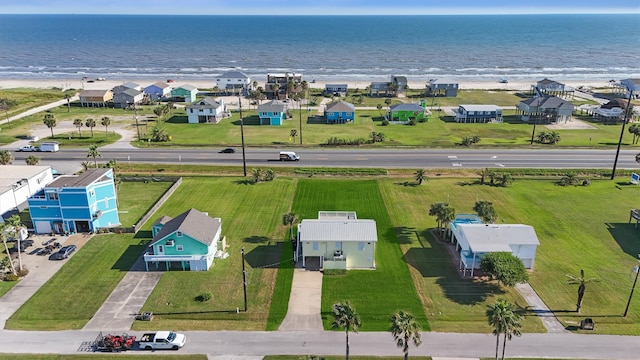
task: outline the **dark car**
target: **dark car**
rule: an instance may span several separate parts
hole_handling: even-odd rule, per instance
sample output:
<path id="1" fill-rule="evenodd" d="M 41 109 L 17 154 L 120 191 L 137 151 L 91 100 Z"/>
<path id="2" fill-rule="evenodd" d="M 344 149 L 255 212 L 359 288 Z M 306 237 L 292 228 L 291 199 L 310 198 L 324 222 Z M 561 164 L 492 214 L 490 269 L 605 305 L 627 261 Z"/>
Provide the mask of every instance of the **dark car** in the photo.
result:
<path id="1" fill-rule="evenodd" d="M 19 242 L 20 246 L 20 252 L 25 252 L 26 249 L 34 244 L 34 241 L 30 239 L 26 239 Z M 13 250 L 14 252 L 18 250 L 18 242 L 15 242 Z"/>
<path id="2" fill-rule="evenodd" d="M 225 148 L 218 152 L 221 153 L 235 153 L 235 149 L 233 148 Z"/>
<path id="3" fill-rule="evenodd" d="M 50 255 L 49 260 L 62 260 L 68 258 L 72 253 L 76 251 L 77 248 L 76 245 L 70 245 L 62 247 L 58 252 L 57 252 Z"/>

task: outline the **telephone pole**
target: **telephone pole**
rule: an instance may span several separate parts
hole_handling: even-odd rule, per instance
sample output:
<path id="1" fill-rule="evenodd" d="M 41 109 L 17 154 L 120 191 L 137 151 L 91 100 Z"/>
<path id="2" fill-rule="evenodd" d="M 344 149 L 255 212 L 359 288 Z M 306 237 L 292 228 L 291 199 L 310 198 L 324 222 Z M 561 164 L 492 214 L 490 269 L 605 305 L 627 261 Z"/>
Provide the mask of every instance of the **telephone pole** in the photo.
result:
<path id="1" fill-rule="evenodd" d="M 239 104 L 239 111 L 241 130 L 242 155 L 243 161 L 243 172 L 245 178 L 247 176 L 246 163 L 245 147 L 244 134 L 243 121 L 242 108 L 241 99 L 241 95 L 238 95 Z M 246 290 L 245 292 L 245 312 L 246 310 Z M 244 259 L 243 261 L 243 268 L 244 266 Z"/>
<path id="2" fill-rule="evenodd" d="M 244 303 L 244 312 L 247 312 L 248 308 L 247 303 L 247 282 L 246 277 L 245 262 L 245 258 L 244 247 L 242 247 L 241 253 L 242 259 L 242 263 L 243 283 Z"/>
<path id="3" fill-rule="evenodd" d="M 625 112 L 619 140 L 617 147 L 615 158 L 611 175 L 611 180 L 614 180 L 619 155 L 622 141 L 626 124 L 628 119 L 628 116 L 631 110 L 631 102 L 633 98 L 633 90 L 630 90 L 630 94 L 629 98 Z"/>

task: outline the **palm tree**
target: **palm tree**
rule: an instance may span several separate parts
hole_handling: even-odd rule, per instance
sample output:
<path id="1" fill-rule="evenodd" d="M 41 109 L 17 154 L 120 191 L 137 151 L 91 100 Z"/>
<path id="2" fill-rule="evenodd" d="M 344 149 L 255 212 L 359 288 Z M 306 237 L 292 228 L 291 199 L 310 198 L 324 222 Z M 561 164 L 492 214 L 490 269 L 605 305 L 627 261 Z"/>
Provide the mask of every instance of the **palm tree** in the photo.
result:
<path id="1" fill-rule="evenodd" d="M 274 99 L 279 99 L 279 95 L 280 85 L 276 83 L 276 84 L 271 85 L 271 90 L 273 91 L 274 95 Z"/>
<path id="2" fill-rule="evenodd" d="M 78 128 L 79 135 L 81 138 L 81 129 L 83 125 L 83 123 L 82 119 L 76 118 L 78 119 L 74 119 L 73 124 L 74 126 Z"/>
<path id="3" fill-rule="evenodd" d="M 297 136 L 297 130 L 295 129 L 291 129 L 290 132 L 290 136 L 293 140 L 293 143 L 295 143 L 295 140 Z"/>
<path id="4" fill-rule="evenodd" d="M 420 185 L 425 181 L 428 179 L 426 174 L 426 170 L 422 169 L 418 169 L 415 173 L 414 175 L 416 182 Z"/>
<path id="5" fill-rule="evenodd" d="M 414 316 L 404 311 L 400 311 L 391 317 L 391 332 L 398 347 L 401 348 L 404 354 L 404 359 L 407 360 L 408 358 L 409 343 L 412 341 L 417 348 L 422 342 L 420 332 L 422 330 L 420 324 L 416 322 Z"/>
<path id="6" fill-rule="evenodd" d="M 17 105 L 17 102 L 7 98 L 0 98 L 0 109 L 4 110 L 7 123 L 9 122 L 8 114 L 8 110 L 12 107 Z"/>
<path id="7" fill-rule="evenodd" d="M 480 177 L 480 185 L 484 185 L 485 183 L 485 179 L 489 177 L 491 172 L 492 171 L 487 168 L 483 168 L 478 174 Z"/>
<path id="8" fill-rule="evenodd" d="M 27 165 L 39 165 L 37 164 L 41 161 L 40 157 L 34 155 L 30 155 L 24 159 Z"/>
<path id="9" fill-rule="evenodd" d="M 252 175 L 253 181 L 254 183 L 258 183 L 262 178 L 262 169 L 258 168 L 253 170 Z"/>
<path id="10" fill-rule="evenodd" d="M 439 223 L 442 224 L 442 233 L 446 232 L 446 230 L 449 224 L 454 220 L 456 215 L 455 210 L 453 207 L 448 206 L 448 205 L 443 208 L 441 208 L 439 212 L 436 216 Z"/>
<path id="11" fill-rule="evenodd" d="M 450 205 L 447 203 L 434 203 L 430 205 L 430 207 L 428 215 L 431 216 L 436 216 L 438 230 L 440 230 L 442 226 L 441 217 L 443 216 L 439 215 L 444 211 L 442 210 L 446 208 Z"/>
<path id="12" fill-rule="evenodd" d="M 635 159 L 637 163 L 640 163 L 640 153 L 638 153 L 637 155 L 636 153 Z"/>
<path id="13" fill-rule="evenodd" d="M 70 112 L 70 101 L 71 95 L 69 93 L 65 93 L 64 98 L 65 98 L 67 102 L 68 112 Z"/>
<path id="14" fill-rule="evenodd" d="M 13 160 L 13 157 L 10 151 L 6 150 L 0 150 L 0 165 L 5 165 L 12 164 Z"/>
<path id="15" fill-rule="evenodd" d="M 474 205 L 473 209 L 483 220 L 483 222 L 490 223 L 494 223 L 497 219 L 497 214 L 493 206 L 492 202 L 483 200 L 478 200 Z"/>
<path id="16" fill-rule="evenodd" d="M 383 117 L 381 110 L 382 110 L 383 106 L 382 104 L 377 104 L 377 106 L 376 107 L 379 112 L 381 118 L 382 117 Z"/>
<path id="17" fill-rule="evenodd" d="M 109 117 L 104 116 L 101 120 L 101 125 L 105 126 L 105 137 L 108 137 L 108 126 L 110 125 L 111 121 L 109 118 Z"/>
<path id="18" fill-rule="evenodd" d="M 346 360 L 350 359 L 349 358 L 349 332 L 352 331 L 356 333 L 361 325 L 361 321 L 359 316 L 356 312 L 354 308 L 348 300 L 343 302 L 335 303 L 333 306 L 333 310 L 334 320 L 332 324 L 332 328 L 342 328 L 345 330 L 346 340 Z"/>
<path id="19" fill-rule="evenodd" d="M 579 313 L 582 306 L 583 299 L 586 289 L 586 284 L 592 282 L 596 282 L 599 280 L 596 278 L 586 278 L 582 268 L 580 271 L 580 276 L 576 276 L 571 274 L 566 274 L 567 280 L 566 280 L 568 284 L 578 284 L 578 296 L 576 306 L 576 312 Z"/>
<path id="20" fill-rule="evenodd" d="M 90 162 L 88 161 L 85 161 L 81 162 L 81 165 L 85 171 L 89 169 L 90 165 Z"/>
<path id="21" fill-rule="evenodd" d="M 17 242 L 18 250 L 18 271 L 22 271 L 21 246 L 21 231 L 24 227 L 21 220 L 19 215 L 16 214 L 11 216 L 7 221 L 8 226 L 11 230 L 12 235 L 13 235 Z"/>
<path id="22" fill-rule="evenodd" d="M 522 318 L 520 315 L 512 311 L 512 312 L 506 315 L 505 321 L 502 353 L 501 359 L 504 360 L 505 356 L 506 344 L 507 340 L 511 340 L 513 336 L 521 336 Z"/>
<path id="23" fill-rule="evenodd" d="M 497 360 L 498 358 L 500 339 L 500 335 L 507 332 L 507 322 L 514 319 L 510 316 L 514 313 L 514 305 L 503 299 L 499 299 L 493 304 L 489 304 L 487 307 L 486 314 L 489 325 L 493 327 L 493 333 L 496 337 L 495 359 Z"/>
<path id="24" fill-rule="evenodd" d="M 283 215 L 283 225 L 285 226 L 289 226 L 290 234 L 290 239 L 293 239 L 293 226 L 298 223 L 298 218 L 295 213 L 291 212 L 289 212 Z"/>
<path id="25" fill-rule="evenodd" d="M 11 269 L 13 274 L 16 275 L 16 270 L 14 266 L 13 262 L 10 256 L 10 252 L 7 243 L 7 238 L 5 230 L 9 225 L 6 223 L 0 223 L 0 238 L 1 238 L 5 248 L 6 253 L 9 258 L 9 261 Z"/>
<path id="26" fill-rule="evenodd" d="M 87 158 L 93 158 L 94 162 L 95 168 L 98 168 L 97 162 L 97 158 L 102 157 L 102 155 L 98 150 L 98 146 L 95 144 L 91 144 L 89 147 L 87 155 Z"/>
<path id="27" fill-rule="evenodd" d="M 94 133 L 93 134 L 93 129 L 96 125 L 96 121 L 92 118 L 88 118 L 85 125 L 90 128 L 91 132 L 91 137 L 93 137 Z"/>
<path id="28" fill-rule="evenodd" d="M 43 119 L 43 123 L 51 130 L 51 135 L 52 139 L 54 137 L 53 128 L 57 126 L 57 121 L 54 115 L 52 114 L 46 114 Z"/>

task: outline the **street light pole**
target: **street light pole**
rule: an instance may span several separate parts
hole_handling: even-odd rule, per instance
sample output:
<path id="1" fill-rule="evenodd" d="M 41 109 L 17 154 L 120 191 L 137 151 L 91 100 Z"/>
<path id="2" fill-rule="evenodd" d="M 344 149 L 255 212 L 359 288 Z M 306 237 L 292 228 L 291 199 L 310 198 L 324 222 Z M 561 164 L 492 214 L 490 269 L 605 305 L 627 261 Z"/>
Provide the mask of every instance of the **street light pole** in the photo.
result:
<path id="1" fill-rule="evenodd" d="M 631 290 L 627 304 L 624 312 L 623 317 L 626 317 L 628 312 L 629 307 L 631 302 L 635 287 L 638 280 L 638 275 L 640 274 L 640 260 L 637 261 L 639 261 L 639 265 L 635 265 L 634 269 L 636 273 L 635 279 Z M 640 259 L 640 253 L 638 256 L 639 256 Z"/>
<path id="2" fill-rule="evenodd" d="M 631 106 L 631 101 L 633 97 L 633 90 L 630 90 L 630 94 L 627 106 L 625 110 L 622 127 L 620 135 L 614 162 L 612 171 L 611 176 L 611 180 L 614 180 L 619 155 L 624 132 Z"/>
<path id="3" fill-rule="evenodd" d="M 243 172 L 245 178 L 247 175 L 246 164 L 245 143 L 244 138 L 243 119 L 242 110 L 241 97 L 239 94 L 238 98 L 239 102 L 239 111 L 241 130 L 242 155 L 243 161 Z"/>

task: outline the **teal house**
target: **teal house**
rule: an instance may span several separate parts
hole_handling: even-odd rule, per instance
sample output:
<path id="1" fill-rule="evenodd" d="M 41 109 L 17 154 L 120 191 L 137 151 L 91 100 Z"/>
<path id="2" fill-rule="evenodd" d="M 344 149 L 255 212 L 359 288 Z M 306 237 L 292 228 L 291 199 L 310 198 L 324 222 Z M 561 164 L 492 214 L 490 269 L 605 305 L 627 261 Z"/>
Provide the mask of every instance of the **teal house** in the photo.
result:
<path id="1" fill-rule="evenodd" d="M 422 101 L 422 104 L 413 103 L 405 104 L 399 104 L 391 106 L 389 110 L 389 121 L 394 122 L 406 123 L 412 120 L 418 122 L 427 121 L 430 115 L 431 115 L 430 111 L 426 109 L 426 103 Z"/>
<path id="2" fill-rule="evenodd" d="M 283 121 L 287 118 L 287 106 L 284 102 L 277 100 L 272 100 L 258 106 L 258 113 L 260 120 L 260 125 L 275 125 L 277 126 L 282 125 Z"/>
<path id="3" fill-rule="evenodd" d="M 194 102 L 199 91 L 197 87 L 190 85 L 186 84 L 171 90 L 171 96 L 172 98 L 186 102 Z"/>
<path id="4" fill-rule="evenodd" d="M 221 254 L 225 246 L 226 239 L 221 237 L 221 218 L 210 218 L 207 214 L 192 208 L 174 218 L 163 216 L 155 222 L 152 228 L 153 242 L 148 246 L 152 249 L 144 254 L 146 270 L 149 271 L 150 265 L 156 269 L 170 270 L 174 268 L 193 271 L 207 271 L 213 264 L 214 257 Z"/>
<path id="5" fill-rule="evenodd" d="M 343 124 L 349 122 L 353 122 L 355 114 L 355 109 L 354 105 L 342 100 L 334 102 L 327 105 L 324 112 L 327 125 L 328 124 Z"/>

